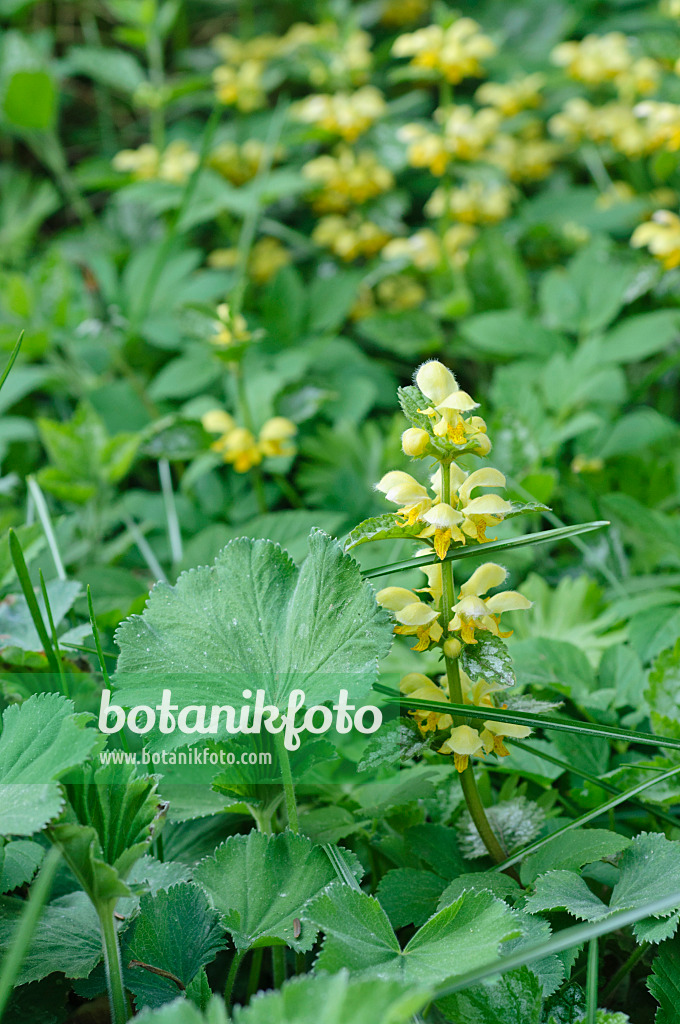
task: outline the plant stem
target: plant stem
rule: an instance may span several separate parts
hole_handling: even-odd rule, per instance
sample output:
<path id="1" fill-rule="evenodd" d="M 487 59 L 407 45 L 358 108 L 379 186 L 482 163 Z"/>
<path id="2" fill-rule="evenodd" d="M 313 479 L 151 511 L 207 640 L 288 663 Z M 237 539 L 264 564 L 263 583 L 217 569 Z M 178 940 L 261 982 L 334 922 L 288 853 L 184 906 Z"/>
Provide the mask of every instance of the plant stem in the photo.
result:
<path id="1" fill-rule="evenodd" d="M 286 979 L 285 945 L 272 946 L 272 957 L 273 979 L 274 988 L 278 989 L 282 986 Z"/>
<path id="2" fill-rule="evenodd" d="M 636 947 L 627 959 L 615 973 L 602 996 L 602 1001 L 605 1005 L 612 996 L 621 983 L 634 967 L 645 955 L 649 947 L 649 943 L 643 942 L 640 946 Z"/>
<path id="3" fill-rule="evenodd" d="M 289 826 L 294 833 L 299 833 L 299 825 L 294 786 L 288 753 L 283 741 L 281 734 L 276 734 L 276 745 L 281 767 L 281 773 L 286 806 Z"/>
<path id="4" fill-rule="evenodd" d="M 49 896 L 53 881 L 61 856 L 60 852 L 56 847 L 47 853 L 38 877 L 32 887 L 24 910 L 14 933 L 7 953 L 3 960 L 0 975 L 0 1020 L 11 997 L 16 979 L 38 924 L 43 907 Z"/>
<path id="5" fill-rule="evenodd" d="M 597 1011 L 598 999 L 598 940 L 595 938 L 589 942 L 588 949 L 587 975 L 586 986 L 586 1009 L 585 1024 L 595 1024 Z"/>
<path id="6" fill-rule="evenodd" d="M 263 956 L 263 947 L 259 947 L 252 951 L 252 957 L 249 974 L 246 999 L 249 1002 L 251 998 L 259 989 L 260 976 Z"/>
<path id="7" fill-rule="evenodd" d="M 102 936 L 108 993 L 110 1006 L 111 1024 L 125 1024 L 129 1019 L 129 1006 L 124 986 L 119 944 L 114 915 L 115 901 L 106 901 L 101 907 L 97 908 Z"/>
<path id="8" fill-rule="evenodd" d="M 486 815 L 477 787 L 472 766 L 469 763 L 467 767 L 460 775 L 461 786 L 468 810 L 486 848 L 495 862 L 500 863 L 505 859 L 506 854 L 494 833 Z M 454 595 L 453 567 L 451 561 L 443 561 L 441 565 L 442 579 L 442 614 L 445 636 L 453 613 Z M 445 660 L 450 702 L 457 704 L 464 704 L 458 661 L 445 655 Z M 450 463 L 441 462 L 442 501 L 450 505 L 451 497 Z M 465 724 L 465 718 L 454 715 L 454 726 Z"/>
<path id="9" fill-rule="evenodd" d="M 237 950 L 234 954 L 230 967 L 225 987 L 224 1000 L 227 1007 L 230 1008 L 232 998 L 234 985 L 239 968 L 245 954 L 246 950 L 239 951 Z"/>

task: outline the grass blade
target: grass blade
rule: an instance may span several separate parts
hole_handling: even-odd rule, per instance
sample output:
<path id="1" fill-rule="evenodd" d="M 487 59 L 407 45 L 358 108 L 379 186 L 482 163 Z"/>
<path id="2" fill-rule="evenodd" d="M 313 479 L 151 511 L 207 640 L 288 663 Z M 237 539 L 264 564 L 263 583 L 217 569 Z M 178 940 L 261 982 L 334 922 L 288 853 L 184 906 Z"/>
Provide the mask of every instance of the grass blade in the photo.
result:
<path id="1" fill-rule="evenodd" d="M 598 939 L 594 938 L 589 941 L 588 952 L 586 992 L 586 1012 L 584 1020 L 584 1024 L 596 1024 L 597 1003 L 598 991 Z"/>
<path id="2" fill-rule="evenodd" d="M 177 565 L 183 560 L 183 548 L 181 532 L 175 501 L 170 465 L 168 459 L 160 459 L 158 465 L 159 475 L 166 517 L 168 537 L 173 565 Z"/>
<path id="3" fill-rule="evenodd" d="M 576 775 L 588 782 L 614 795 L 622 793 L 621 789 L 607 780 L 593 774 L 575 765 L 569 763 L 525 742 L 512 738 L 506 737 L 504 741 L 506 745 L 509 744 Z M 628 802 L 642 811 L 675 828 L 680 828 L 680 819 L 672 814 L 636 798 L 630 798 Z M 632 763 L 631 767 L 636 767 Z"/>
<path id="4" fill-rule="evenodd" d="M 346 863 L 337 849 L 333 844 L 327 843 L 322 845 L 341 882 L 360 892 L 361 888 L 355 876 Z"/>
<path id="5" fill-rule="evenodd" d="M 69 687 L 64 668 L 62 654 L 59 646 L 58 637 L 50 604 L 49 597 L 42 570 L 40 568 L 39 575 L 40 585 L 51 634 L 53 648 L 58 665 L 62 691 L 64 695 L 68 698 L 70 697 Z"/>
<path id="6" fill-rule="evenodd" d="M 671 895 L 651 901 L 635 909 L 616 912 L 610 916 L 599 921 L 576 925 L 558 932 L 549 939 L 524 948 L 509 956 L 460 976 L 450 983 L 442 986 L 435 992 L 434 999 L 438 999 L 483 982 L 488 979 L 535 962 L 545 957 L 565 951 L 584 944 L 607 934 L 629 926 L 645 918 L 663 914 L 680 906 L 680 888 Z"/>
<path id="7" fill-rule="evenodd" d="M 24 331 L 22 330 L 19 335 L 17 340 L 11 353 L 8 361 L 0 377 L 0 388 L 1 390 L 15 362 L 20 350 L 24 335 Z"/>
<path id="8" fill-rule="evenodd" d="M 27 482 L 28 488 L 43 529 L 53 560 L 58 578 L 66 581 L 67 575 L 60 554 L 48 509 L 42 490 L 33 476 L 27 476 Z"/>
<path id="9" fill-rule="evenodd" d="M 59 675 L 59 662 L 53 649 L 51 641 L 46 629 L 30 579 L 20 542 L 14 530 L 10 528 L 9 533 L 9 543 L 11 556 L 23 594 L 26 600 L 32 620 L 38 634 L 51 669 L 55 675 Z"/>
<path id="10" fill-rule="evenodd" d="M 42 910 L 49 896 L 54 878 L 61 856 L 60 851 L 54 846 L 47 854 L 37 878 L 31 888 L 26 906 L 18 923 L 0 972 L 0 1021 L 3 1016 L 12 993 L 16 978 L 27 953 L 38 924 Z"/>
<path id="11" fill-rule="evenodd" d="M 680 740 L 648 733 L 616 728 L 568 719 L 560 719 L 524 712 L 517 712 L 473 705 L 447 703 L 446 707 L 455 713 L 463 715 L 469 719 L 494 720 L 540 728 L 600 737 L 651 746 L 680 750 Z M 398 704 L 410 710 L 430 710 L 442 712 L 442 702 L 416 700 L 401 696 L 398 691 L 378 683 L 373 685 L 375 690 L 392 698 L 389 703 Z"/>
<path id="12" fill-rule="evenodd" d="M 492 541 L 479 545 L 450 550 L 443 561 L 449 561 L 489 554 L 494 552 L 555 541 L 600 529 L 609 525 L 609 521 L 594 521 L 592 522 L 543 531 L 504 540 Z M 441 563 L 434 554 L 428 554 L 366 570 L 361 573 L 366 578 L 374 578 L 414 568 Z"/>

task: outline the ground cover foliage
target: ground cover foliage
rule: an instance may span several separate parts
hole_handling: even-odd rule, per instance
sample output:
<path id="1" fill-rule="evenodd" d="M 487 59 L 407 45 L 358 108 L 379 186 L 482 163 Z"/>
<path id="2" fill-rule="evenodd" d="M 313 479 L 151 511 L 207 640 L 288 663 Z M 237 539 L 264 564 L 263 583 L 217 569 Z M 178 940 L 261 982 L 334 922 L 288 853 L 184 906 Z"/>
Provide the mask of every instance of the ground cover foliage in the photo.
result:
<path id="1" fill-rule="evenodd" d="M 626 1024 L 677 1024 L 680 989 L 680 567 L 678 407 L 680 352 L 680 4 L 609 0 L 247 2 L 94 0 L 72 5 L 0 0 L 0 837 L 0 1018 L 7 1022 L 138 1021 L 150 1024 L 408 1024 Z M 103 689 L 122 708 L 155 703 L 166 675 L 179 705 L 237 702 L 246 677 L 282 712 L 299 684 L 312 704 L 332 704 L 343 686 L 356 704 L 379 704 L 385 721 L 375 735 L 309 735 L 290 753 L 275 736 L 103 735 L 95 726 Z M 272 754 L 273 770 L 205 763 L 182 772 L 159 755 L 197 749 Z"/>

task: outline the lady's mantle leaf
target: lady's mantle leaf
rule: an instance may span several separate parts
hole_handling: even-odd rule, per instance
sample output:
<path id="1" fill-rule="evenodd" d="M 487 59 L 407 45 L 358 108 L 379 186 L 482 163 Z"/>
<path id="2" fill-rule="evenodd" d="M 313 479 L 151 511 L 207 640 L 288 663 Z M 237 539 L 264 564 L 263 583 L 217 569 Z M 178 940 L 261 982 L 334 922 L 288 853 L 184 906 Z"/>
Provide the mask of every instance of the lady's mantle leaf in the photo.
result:
<path id="1" fill-rule="evenodd" d="M 219 914 L 210 908 L 205 893 L 196 885 L 184 882 L 170 888 L 142 897 L 139 914 L 125 938 L 123 952 L 126 986 L 134 994 L 137 1007 L 158 1006 L 173 1000 L 180 990 L 176 982 L 153 972 L 142 966 L 131 966 L 131 961 L 137 961 L 172 974 L 187 987 L 203 966 L 211 962 L 226 943 L 226 937 L 219 921 Z"/>
<path id="2" fill-rule="evenodd" d="M 299 569 L 285 551 L 270 541 L 240 538 L 229 543 L 217 557 L 212 567 L 202 567 L 182 574 L 174 587 L 160 582 L 152 591 L 143 614 L 126 620 L 115 635 L 121 650 L 117 676 L 117 695 L 122 702 L 156 704 L 165 677 L 177 704 L 241 704 L 243 687 L 264 689 L 268 702 L 284 710 L 292 689 L 303 688 L 309 705 L 337 698 L 339 688 L 347 688 L 354 699 L 368 692 L 377 675 L 377 660 L 389 651 L 392 632 L 388 615 L 377 605 L 373 591 L 352 559 L 343 553 L 338 543 L 320 531 L 311 531 L 308 556 Z"/>
<path id="3" fill-rule="evenodd" d="M 536 974 L 526 966 L 518 970 L 507 972 L 492 984 L 474 986 L 441 1000 L 437 1004 L 448 1020 L 463 1021 L 467 1024 L 540 1024 L 543 1001 L 542 985 Z"/>
<path id="4" fill-rule="evenodd" d="M 60 813 L 64 802 L 60 787 L 53 781 L 87 758 L 98 741 L 97 732 L 84 728 L 89 715 L 75 715 L 73 703 L 57 694 L 46 693 L 33 696 L 20 705 L 10 705 L 3 714 L 3 730 L 0 739 L 0 835 L 31 835 Z"/>
<path id="5" fill-rule="evenodd" d="M 84 978 L 90 973 L 102 957 L 102 940 L 95 911 L 86 895 L 81 892 L 75 892 L 52 901 L 44 908 L 36 931 L 16 982 L 20 985 L 39 980 L 55 972 L 61 972 L 70 978 Z M 26 904 L 24 900 L 13 897 L 0 897 L 0 951 L 4 956 L 13 942 L 15 931 Z"/>
<path id="6" fill-rule="evenodd" d="M 389 979 L 399 979 L 411 984 L 433 985 L 497 959 L 502 941 L 520 934 L 509 907 L 486 892 L 466 894 L 430 918 L 416 933 L 402 951 L 388 917 L 376 899 L 346 887 L 334 887 L 312 903 L 305 913 L 305 918 L 325 933 L 324 945 L 316 961 L 316 969 L 334 972 L 344 966 L 354 973 Z"/>
<path id="7" fill-rule="evenodd" d="M 210 857 L 200 862 L 194 872 L 194 878 L 209 894 L 236 946 L 240 949 L 285 943 L 299 951 L 310 949 L 316 937 L 316 929 L 304 924 L 299 938 L 294 937 L 294 919 L 301 917 L 304 906 L 338 877 L 325 851 L 305 837 L 287 832 L 271 836 L 257 832 L 231 837 Z M 353 856 L 344 851 L 345 858 Z"/>
<path id="8" fill-rule="evenodd" d="M 660 1005 L 655 1020 L 655 1024 L 678 1024 L 680 1020 L 680 946 L 680 938 L 676 938 L 672 941 L 666 942 L 660 947 L 659 953 L 652 963 L 652 973 L 647 982 L 648 989 Z"/>

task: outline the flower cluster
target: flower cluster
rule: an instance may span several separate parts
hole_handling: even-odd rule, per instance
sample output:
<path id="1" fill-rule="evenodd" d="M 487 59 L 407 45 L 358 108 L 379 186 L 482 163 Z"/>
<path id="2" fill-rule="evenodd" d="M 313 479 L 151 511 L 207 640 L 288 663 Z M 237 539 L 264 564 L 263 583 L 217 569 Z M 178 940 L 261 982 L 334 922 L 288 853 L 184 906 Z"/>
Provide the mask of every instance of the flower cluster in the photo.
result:
<path id="1" fill-rule="evenodd" d="M 257 284 L 263 284 L 272 279 L 281 268 L 290 264 L 292 256 L 287 248 L 276 238 L 264 236 L 254 243 L 248 258 L 248 277 Z M 236 247 L 212 250 L 208 257 L 209 265 L 216 268 L 229 269 L 238 266 L 240 254 Z M 235 333 L 231 330 L 231 338 L 226 342 L 225 326 L 230 331 L 228 316 L 226 323 L 221 322 L 217 330 L 217 335 L 211 339 L 214 344 L 231 344 Z M 248 340 L 244 333 L 247 329 L 243 318 L 241 318 L 240 325 L 241 340 Z"/>
<path id="2" fill-rule="evenodd" d="M 367 149 L 359 151 L 342 144 L 331 154 L 322 155 L 306 163 L 303 168 L 303 174 L 310 182 L 312 189 L 312 206 L 317 213 L 344 213 L 352 207 L 362 204 L 392 189 L 394 185 L 394 178 L 391 171 L 380 163 L 375 154 Z"/>
<path id="3" fill-rule="evenodd" d="M 577 42 L 571 41 L 560 44 L 552 52 L 553 62 L 560 67 L 564 67 L 571 78 L 591 86 L 597 86 L 608 83 L 613 85 L 621 95 L 630 98 L 636 95 L 645 95 L 654 91 L 657 86 L 661 69 L 656 61 L 647 57 L 635 58 L 627 37 L 622 32 L 611 32 L 601 36 L 592 34 Z"/>
<path id="4" fill-rule="evenodd" d="M 486 754 L 494 753 L 499 756 L 507 756 L 509 752 L 503 742 L 504 738 L 524 739 L 532 733 L 529 727 L 493 720 L 483 721 L 481 731 L 466 724 L 455 726 L 453 716 L 447 711 L 416 710 L 410 713 L 422 734 L 449 732 L 438 749 L 440 753 L 452 755 L 457 772 L 465 772 L 471 756 L 482 757 Z M 400 692 L 412 699 L 445 704 L 450 701 L 448 686 L 445 676 L 435 683 L 422 673 L 412 672 L 403 677 L 400 682 Z M 492 694 L 502 690 L 501 686 L 480 678 L 474 683 L 464 670 L 459 669 L 464 703 L 480 707 L 496 708 Z"/>
<path id="5" fill-rule="evenodd" d="M 231 140 L 221 142 L 213 149 L 208 158 L 208 165 L 234 185 L 239 186 L 251 180 L 258 173 L 264 157 L 266 148 L 264 143 L 257 139 L 251 138 L 240 144 Z M 285 152 L 281 146 L 275 148 L 272 158 L 272 163 L 278 163 L 284 158 Z"/>
<path id="6" fill-rule="evenodd" d="M 395 57 L 409 57 L 411 66 L 424 72 L 432 72 L 443 77 L 447 82 L 455 84 L 468 77 L 480 77 L 483 73 L 483 61 L 495 54 L 496 48 L 491 38 L 482 32 L 478 23 L 470 18 L 462 17 L 455 20 L 447 27 L 435 24 L 398 37 L 391 49 Z"/>
<path id="7" fill-rule="evenodd" d="M 294 456 L 296 449 L 291 440 L 297 433 L 297 427 L 285 417 L 275 416 L 266 421 L 256 437 L 252 431 L 238 424 L 230 414 L 220 409 L 214 409 L 202 415 L 202 423 L 205 430 L 210 433 L 219 435 L 211 446 L 212 450 L 218 452 L 226 463 L 232 463 L 236 472 L 243 473 L 260 464 L 265 457 Z"/>
<path id="8" fill-rule="evenodd" d="M 312 232 L 312 238 L 318 245 L 329 248 L 334 254 L 344 261 L 349 262 L 361 257 L 369 258 L 379 253 L 390 239 L 390 234 L 378 224 L 356 212 L 347 216 L 332 214 L 322 218 Z"/>
<path id="9" fill-rule="evenodd" d="M 134 150 L 123 150 L 114 155 L 113 162 L 114 169 L 131 175 L 135 180 L 159 180 L 177 184 L 184 184 L 198 165 L 199 157 L 185 141 L 177 140 L 170 143 L 162 152 L 153 144 L 145 144 Z"/>
<path id="10" fill-rule="evenodd" d="M 680 216 L 668 210 L 659 210 L 653 216 L 651 220 L 637 227 L 632 235 L 631 244 L 635 247 L 647 247 L 649 252 L 661 262 L 667 271 L 680 265 Z"/>
<path id="11" fill-rule="evenodd" d="M 339 136 L 348 142 L 353 142 L 369 129 L 385 112 L 386 104 L 382 93 L 373 86 L 366 85 L 352 93 L 340 92 L 333 94 L 315 94 L 307 97 L 294 105 L 293 116 L 302 123 L 308 124 L 332 135 Z"/>

